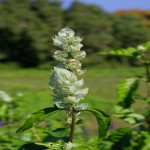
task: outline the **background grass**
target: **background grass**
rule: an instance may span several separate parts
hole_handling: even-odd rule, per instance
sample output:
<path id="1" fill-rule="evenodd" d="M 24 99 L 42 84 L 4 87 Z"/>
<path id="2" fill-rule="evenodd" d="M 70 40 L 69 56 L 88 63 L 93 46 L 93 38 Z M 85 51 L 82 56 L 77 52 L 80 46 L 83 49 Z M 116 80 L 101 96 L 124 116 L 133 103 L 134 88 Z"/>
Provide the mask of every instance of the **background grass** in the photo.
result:
<path id="1" fill-rule="evenodd" d="M 32 131 L 30 130 L 26 131 L 20 135 L 16 134 L 16 130 L 23 124 L 26 119 L 31 113 L 35 112 L 40 109 L 53 106 L 53 97 L 50 95 L 53 94 L 52 90 L 48 86 L 49 79 L 51 71 L 52 71 L 53 65 L 44 65 L 38 68 L 24 69 L 19 68 L 16 64 L 0 65 L 0 90 L 6 91 L 9 95 L 13 97 L 16 102 L 17 106 L 15 110 L 15 115 L 17 116 L 18 120 L 15 121 L 11 128 L 7 126 L 4 126 L 4 129 L 0 131 L 0 136 L 4 137 L 5 134 L 7 138 L 10 133 L 17 139 L 19 137 L 19 139 L 30 135 L 33 136 Z M 85 99 L 80 102 L 89 103 L 89 108 L 92 107 L 100 109 L 106 112 L 107 114 L 112 115 L 113 111 L 113 107 L 117 102 L 117 84 L 124 79 L 138 75 L 144 75 L 145 71 L 143 67 L 129 67 L 112 63 L 113 64 L 106 64 L 94 66 L 86 67 L 86 73 L 77 77 L 83 78 L 85 82 L 85 87 L 89 87 L 89 92 L 85 98 Z M 76 128 L 75 139 L 85 140 L 92 138 L 93 136 L 97 136 L 97 125 L 96 120 L 91 114 L 87 113 L 83 113 L 82 116 L 85 121 L 80 125 Z M 57 113 L 48 118 L 43 122 L 42 122 L 35 128 L 39 135 L 45 137 L 44 131 L 54 130 L 54 129 L 62 127 L 66 124 L 65 120 L 66 116 L 65 112 Z M 112 117 L 112 124 L 116 127 L 124 127 L 128 125 L 121 120 Z M 141 110 L 145 105 L 140 102 L 134 106 L 137 110 Z M 140 89 L 140 92 L 146 93 L 146 89 L 143 84 Z M 21 93 L 24 94 L 20 97 L 16 96 Z M 8 141 L 12 141 L 10 135 Z M 17 143 L 21 144 L 20 141 L 16 140 Z M 12 146 L 11 142 L 9 146 Z M 6 145 L 1 145 L 4 147 Z"/>
<path id="2" fill-rule="evenodd" d="M 14 97 L 17 93 L 23 93 L 23 94 L 22 98 L 18 101 L 21 101 L 20 106 L 22 110 L 28 113 L 35 111 L 44 107 L 48 107 L 53 105 L 52 91 L 48 86 L 49 79 L 51 71 L 51 69 L 43 69 L 39 68 L 27 69 L 23 69 L 11 67 L 7 67 L 5 68 L 0 66 L 0 90 L 3 90 L 7 92 L 12 96 Z M 112 107 L 116 102 L 117 104 L 117 89 L 116 85 L 123 79 L 134 76 L 138 74 L 140 75 L 144 73 L 144 71 L 142 67 L 130 67 L 124 66 L 114 65 L 112 66 L 100 66 L 88 67 L 85 74 L 81 76 L 78 77 L 80 78 L 84 78 L 85 82 L 85 87 L 89 87 L 89 92 L 88 94 L 83 101 L 89 103 L 89 107 L 96 107 L 101 109 L 109 113 L 111 113 L 112 109 Z"/>

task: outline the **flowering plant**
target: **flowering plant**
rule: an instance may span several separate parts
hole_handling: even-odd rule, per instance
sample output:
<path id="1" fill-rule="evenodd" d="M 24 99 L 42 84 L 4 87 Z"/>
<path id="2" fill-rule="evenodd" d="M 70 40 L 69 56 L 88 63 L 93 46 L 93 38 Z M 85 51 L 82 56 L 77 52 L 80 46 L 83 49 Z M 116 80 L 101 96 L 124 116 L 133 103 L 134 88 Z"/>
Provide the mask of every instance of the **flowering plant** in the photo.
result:
<path id="1" fill-rule="evenodd" d="M 59 61 L 58 66 L 54 68 L 50 78 L 49 86 L 52 88 L 55 95 L 54 97 L 55 105 L 59 108 L 65 108 L 69 109 L 73 108 L 78 111 L 86 108 L 88 104 L 83 104 L 79 105 L 78 103 L 88 92 L 88 88 L 81 88 L 84 83 L 84 79 L 78 80 L 75 74 L 76 73 L 84 73 L 81 69 L 81 64 L 79 60 L 83 59 L 86 55 L 85 51 L 80 51 L 81 47 L 84 46 L 80 43 L 82 39 L 74 36 L 74 31 L 67 27 L 58 32 L 59 36 L 55 36 L 55 38 L 53 38 L 54 44 L 54 45 L 58 46 L 61 50 L 57 50 L 54 54 L 53 56 L 55 60 Z"/>
<path id="2" fill-rule="evenodd" d="M 147 42 L 136 47 L 132 47 L 120 49 L 110 50 L 108 53 L 104 52 L 100 52 L 100 54 L 107 55 L 111 55 L 125 57 L 135 61 L 142 67 L 145 69 L 145 73 L 143 74 L 138 75 L 125 79 L 118 84 L 117 87 L 118 102 L 116 106 L 114 108 L 114 112 L 113 116 L 118 118 L 125 122 L 127 124 L 126 127 L 122 127 L 115 130 L 110 133 L 109 134 L 107 138 L 106 136 L 106 141 L 100 146 L 104 148 L 104 145 L 109 144 L 109 145 L 108 149 L 113 150 L 120 149 L 144 150 L 149 150 L 150 148 L 149 139 L 150 141 L 150 86 L 150 57 L 149 53 L 150 49 L 150 42 Z M 140 92 L 140 90 L 141 86 L 145 85 L 145 89 L 147 89 Z M 135 107 L 135 103 L 136 104 L 140 105 Z"/>
<path id="3" fill-rule="evenodd" d="M 67 115 L 67 123 L 69 123 L 69 137 L 67 141 L 63 140 L 53 144 L 50 140 L 49 143 L 35 143 L 38 145 L 42 145 L 48 148 L 52 149 L 71 150 L 75 148 L 79 148 L 90 149 L 89 145 L 86 143 L 73 143 L 74 135 L 75 131 L 75 127 L 79 122 L 79 116 L 81 112 L 90 112 L 96 117 L 98 125 L 98 139 L 100 139 L 106 135 L 110 124 L 110 117 L 99 109 L 91 108 L 87 109 L 88 104 L 80 103 L 80 101 L 84 98 L 88 92 L 88 88 L 83 88 L 84 80 L 82 79 L 78 79 L 76 75 L 84 73 L 84 72 L 81 68 L 82 66 L 80 62 L 86 55 L 85 51 L 80 51 L 83 45 L 81 44 L 82 38 L 75 36 L 75 32 L 67 27 L 59 31 L 57 35 L 53 38 L 54 45 L 59 47 L 61 49 L 54 52 L 53 58 L 58 61 L 58 63 L 51 72 L 49 86 L 53 91 L 54 107 L 45 108 L 34 113 L 29 117 L 21 128 L 17 130 L 18 134 L 34 126 L 39 122 L 43 120 L 55 112 L 60 111 L 66 111 Z M 97 146 L 99 143 L 97 141 Z M 63 129 L 66 130 L 66 128 Z"/>

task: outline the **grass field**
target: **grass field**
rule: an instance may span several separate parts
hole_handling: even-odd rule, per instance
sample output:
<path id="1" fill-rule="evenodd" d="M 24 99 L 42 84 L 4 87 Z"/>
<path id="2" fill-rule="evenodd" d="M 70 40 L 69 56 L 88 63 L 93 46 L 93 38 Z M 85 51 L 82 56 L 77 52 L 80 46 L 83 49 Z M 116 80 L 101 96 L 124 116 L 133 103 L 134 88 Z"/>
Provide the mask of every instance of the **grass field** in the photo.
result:
<path id="1" fill-rule="evenodd" d="M 24 122 L 25 118 L 30 114 L 40 109 L 47 107 L 53 106 L 52 90 L 48 87 L 49 77 L 50 77 L 51 69 L 31 68 L 33 69 L 23 69 L 12 67 L 0 67 L 0 90 L 3 90 L 7 92 L 15 99 L 18 105 L 17 111 L 21 113 L 23 117 L 21 122 Z M 108 66 L 95 66 L 86 68 L 86 73 L 78 78 L 84 78 L 85 82 L 85 87 L 89 87 L 89 93 L 82 102 L 89 104 L 89 107 L 93 107 L 98 108 L 102 110 L 111 115 L 113 111 L 113 107 L 117 102 L 117 83 L 128 77 L 132 77 L 136 75 L 140 75 L 144 73 L 143 67 L 131 67 L 115 65 L 110 65 Z M 94 132 L 96 133 L 95 127 L 93 126 L 97 122 L 91 117 L 85 115 L 86 120 L 85 126 L 91 130 L 94 128 Z M 113 124 L 117 124 L 118 127 L 124 125 L 118 119 L 113 119 Z M 24 96 L 17 98 L 16 93 L 22 93 Z"/>
<path id="2" fill-rule="evenodd" d="M 15 95 L 19 92 L 23 93 L 22 99 L 20 99 L 22 110 L 29 113 L 41 108 L 46 107 L 53 105 L 53 101 L 51 96 L 52 92 L 48 85 L 51 69 L 39 69 L 37 68 L 29 69 L 9 68 L 2 68 L 1 66 L 0 71 L 0 90 L 3 90 L 7 92 L 12 96 L 15 97 Z M 87 68 L 86 69 L 86 73 L 78 78 L 84 78 L 85 82 L 85 87 L 89 87 L 89 92 L 85 99 L 82 101 L 89 103 L 89 107 L 97 107 L 109 113 L 111 113 L 112 109 L 112 107 L 117 101 L 117 91 L 116 84 L 125 78 L 134 76 L 135 75 L 140 74 L 144 72 L 143 68 L 139 67 L 134 67 L 136 68 L 131 67 L 114 65 L 115 66 L 105 66 L 107 67 L 95 66 Z"/>

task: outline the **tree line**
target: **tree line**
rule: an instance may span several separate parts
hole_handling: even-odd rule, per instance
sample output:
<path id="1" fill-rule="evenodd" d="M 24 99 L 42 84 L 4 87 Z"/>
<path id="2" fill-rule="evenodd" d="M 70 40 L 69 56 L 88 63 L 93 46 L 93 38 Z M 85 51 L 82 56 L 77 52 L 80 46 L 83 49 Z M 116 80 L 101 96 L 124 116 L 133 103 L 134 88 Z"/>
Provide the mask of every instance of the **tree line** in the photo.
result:
<path id="1" fill-rule="evenodd" d="M 143 18 L 139 15 L 131 13 L 123 13 L 122 15 L 110 14 L 98 7 L 93 5 L 88 5 L 83 3 L 77 2 L 73 2 L 69 9 L 65 10 L 61 7 L 61 3 L 57 1 L 43 0 L 4 0 L 0 2 L 0 36 L 1 34 L 0 43 L 0 63 L 11 62 L 15 62 L 19 63 L 23 67 L 33 67 L 46 62 L 50 59 L 53 60 L 50 55 L 54 52 L 54 48 L 52 42 L 52 37 L 63 27 L 67 26 L 75 30 L 75 31 L 79 36 L 83 37 L 84 50 L 91 56 L 95 54 L 101 50 L 109 51 L 111 49 L 116 49 L 121 47 L 126 48 L 130 46 L 135 46 L 142 43 L 150 40 L 150 29 Z M 89 57 L 88 63 L 91 63 L 96 59 L 93 57 Z"/>

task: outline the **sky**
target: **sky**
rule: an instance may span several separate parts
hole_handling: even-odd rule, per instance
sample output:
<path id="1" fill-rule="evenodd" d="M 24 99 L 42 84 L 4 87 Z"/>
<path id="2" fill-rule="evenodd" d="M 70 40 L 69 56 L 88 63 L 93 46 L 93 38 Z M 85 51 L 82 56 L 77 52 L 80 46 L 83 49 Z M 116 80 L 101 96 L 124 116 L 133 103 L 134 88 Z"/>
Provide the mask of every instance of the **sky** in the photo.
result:
<path id="1" fill-rule="evenodd" d="M 78 0 L 78 1 L 88 4 L 92 4 L 96 5 L 100 7 L 104 10 L 111 13 L 116 11 L 119 10 L 135 9 L 150 10 L 150 0 Z M 74 0 L 60 0 L 62 3 L 62 7 L 65 8 L 69 8 L 69 7 Z"/>

